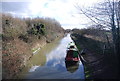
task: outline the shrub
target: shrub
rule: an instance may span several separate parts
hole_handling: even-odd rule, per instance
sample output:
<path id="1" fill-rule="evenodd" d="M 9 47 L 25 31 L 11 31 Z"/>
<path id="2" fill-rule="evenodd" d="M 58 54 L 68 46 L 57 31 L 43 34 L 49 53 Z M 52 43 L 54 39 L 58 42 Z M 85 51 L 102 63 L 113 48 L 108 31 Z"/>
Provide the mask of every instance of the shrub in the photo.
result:
<path id="1" fill-rule="evenodd" d="M 21 37 L 21 34 L 23 39 L 25 34 L 26 35 L 28 34 L 28 35 L 33 37 L 34 36 L 40 39 L 43 35 L 44 36 L 47 38 L 53 39 L 54 37 L 54 35 L 50 32 L 54 32 L 56 36 L 62 34 L 64 34 L 64 30 L 61 26 L 59 22 L 58 23 L 55 19 L 47 18 L 36 18 L 30 19 L 32 18 L 26 18 L 22 19 L 13 17 L 12 16 L 7 14 L 6 16 L 6 14 L 2 14 L 2 20 L 3 34 L 3 38 L 5 39 L 9 39 L 7 40 Z M 25 41 L 26 39 L 26 38 L 25 36 Z M 41 24 L 38 24 L 39 23 Z"/>
<path id="2" fill-rule="evenodd" d="M 41 33 L 41 35 L 45 35 L 46 33 L 45 32 L 45 28 L 43 24 L 40 24 L 36 25 L 26 32 L 28 32 L 28 34 L 34 35 L 38 35 L 38 37 Z"/>
<path id="3" fill-rule="evenodd" d="M 26 26 L 27 26 L 25 22 L 21 19 L 17 18 L 13 18 L 12 16 L 8 15 L 2 15 L 2 23 L 3 31 L 3 35 L 4 37 L 13 38 L 19 37 L 21 34 L 25 34 L 26 32 Z"/>

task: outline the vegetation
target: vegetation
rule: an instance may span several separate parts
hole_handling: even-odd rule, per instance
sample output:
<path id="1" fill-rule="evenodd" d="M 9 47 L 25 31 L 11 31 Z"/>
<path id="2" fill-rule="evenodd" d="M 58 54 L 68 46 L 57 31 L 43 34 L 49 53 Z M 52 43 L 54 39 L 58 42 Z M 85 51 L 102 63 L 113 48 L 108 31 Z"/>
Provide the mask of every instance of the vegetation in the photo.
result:
<path id="1" fill-rule="evenodd" d="M 105 33 L 109 31 L 104 30 L 100 30 L 98 31 L 102 31 L 100 32 L 97 32 L 97 34 L 100 34 L 98 35 L 97 36 L 95 32 L 99 29 L 94 28 L 96 29 L 90 28 L 91 29 L 87 28 L 89 29 L 80 29 L 82 30 L 77 29 L 73 29 L 73 31 L 71 35 L 72 39 L 75 41 L 77 48 L 78 46 L 79 51 L 82 51 L 84 49 L 86 54 L 82 55 L 86 61 L 86 63 L 83 63 L 85 68 L 85 74 L 87 79 L 115 79 L 117 76 L 117 67 L 115 67 L 116 63 L 116 62 L 113 58 L 114 54 L 113 56 L 113 51 L 112 49 L 114 48 L 110 48 L 107 44 L 108 42 L 103 39 L 101 35 L 102 35 L 104 34 L 100 33 L 103 32 Z M 84 32 L 85 31 L 90 31 L 88 32 Z M 83 35 L 82 31 L 83 32 L 85 33 Z M 108 33 L 108 35 L 112 35 L 110 34 Z M 110 38 L 112 39 L 111 36 Z M 110 42 L 111 44 L 111 41 Z M 115 70 L 112 70 L 113 69 Z"/>
<path id="2" fill-rule="evenodd" d="M 86 9 L 84 8 L 85 9 L 81 8 L 78 4 L 76 7 L 79 11 L 82 15 L 83 14 L 92 21 L 95 25 L 90 26 L 90 28 L 86 29 L 79 30 L 75 29 L 72 31 L 75 33 L 83 36 L 82 38 L 84 38 L 87 40 L 92 40 L 91 42 L 86 41 L 86 44 L 83 45 L 84 47 L 87 44 L 91 49 L 89 49 L 89 51 L 94 50 L 95 55 L 93 55 L 93 57 L 97 55 L 98 53 L 98 52 L 103 55 L 104 55 L 101 63 L 95 64 L 98 66 L 101 64 L 102 64 L 101 66 L 106 64 L 106 68 L 108 65 L 109 69 L 109 70 L 114 68 L 114 69 L 113 73 L 107 70 L 102 73 L 105 73 L 107 71 L 109 76 L 110 77 L 119 78 L 120 72 L 119 68 L 120 68 L 120 37 L 120 27 L 119 29 L 120 23 L 119 25 L 120 17 L 120 1 L 118 0 L 106 0 L 103 2 L 99 3 L 95 5 L 93 6 L 95 7 L 90 7 Z M 100 50 L 102 51 L 98 50 L 95 52 L 96 49 L 102 49 Z M 112 76 L 109 75 L 109 74 L 116 74 Z M 99 41 L 100 42 L 95 42 L 95 41 Z M 93 49 L 92 47 L 93 45 Z M 100 76 L 99 78 L 101 78 Z M 95 44 L 92 44 L 93 43 Z M 99 46 L 96 46 L 97 45 Z M 101 46 L 103 47 L 100 47 Z M 112 64 L 109 64 L 110 63 Z"/>
<path id="3" fill-rule="evenodd" d="M 58 37 L 60 37 L 64 35 L 64 30 L 61 26 L 59 22 L 58 23 L 55 19 L 47 18 L 32 18 L 34 19 L 28 18 L 24 18 L 24 19 L 13 17 L 10 15 L 6 14 L 2 14 L 2 24 L 3 32 L 1 36 L 2 36 L 2 41 L 3 39 L 2 45 L 3 47 L 2 51 L 3 61 L 2 59 L 3 67 L 3 78 L 9 79 L 11 78 L 15 78 L 14 76 L 18 74 L 26 64 L 27 60 L 28 60 L 32 57 L 33 53 L 32 55 L 33 50 L 31 49 L 35 49 L 43 47 L 46 43 L 48 43 L 52 41 Z"/>

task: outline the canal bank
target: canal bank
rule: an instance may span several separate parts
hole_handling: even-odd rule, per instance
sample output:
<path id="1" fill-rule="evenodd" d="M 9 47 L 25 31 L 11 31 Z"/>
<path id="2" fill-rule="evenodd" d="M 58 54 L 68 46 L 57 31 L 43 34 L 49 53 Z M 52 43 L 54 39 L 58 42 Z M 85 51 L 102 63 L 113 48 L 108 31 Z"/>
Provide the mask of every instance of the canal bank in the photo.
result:
<path id="1" fill-rule="evenodd" d="M 24 79 L 84 79 L 84 70 L 83 66 L 81 62 L 76 66 L 73 67 L 75 68 L 70 69 L 66 68 L 65 58 L 66 54 L 66 51 L 68 43 L 72 41 L 71 36 L 70 38 L 70 34 L 67 35 L 67 36 L 61 39 L 55 41 L 48 44 L 44 47 L 36 54 L 33 56 L 27 64 L 23 71 L 20 75 L 21 77 L 19 78 Z"/>
<path id="2" fill-rule="evenodd" d="M 83 52 L 86 53 L 82 55 L 86 61 L 84 64 L 85 74 L 85 78 L 88 79 L 94 80 L 99 79 L 104 79 L 108 80 L 111 79 L 115 79 L 117 78 L 116 75 L 117 72 L 116 69 L 115 70 L 113 64 L 115 63 L 108 60 L 112 60 L 107 58 L 106 59 L 105 54 L 101 54 L 100 52 L 102 51 L 97 51 L 97 52 L 95 51 L 101 48 L 97 47 L 101 45 L 98 43 L 102 43 L 98 41 L 96 41 L 94 40 L 83 36 L 76 33 L 72 33 L 74 34 L 71 34 L 71 38 L 73 39 L 76 44 L 76 45 L 79 49 L 81 52 L 84 48 L 85 51 Z"/>
<path id="3" fill-rule="evenodd" d="M 29 43 L 23 42 L 25 41 L 18 39 L 20 38 L 16 38 L 13 40 L 6 41 L 2 42 L 2 47 L 3 45 L 2 52 L 2 78 L 5 79 L 16 79 L 19 73 L 21 73 L 24 67 L 26 67 L 27 62 L 39 51 L 33 50 L 32 50 L 33 48 L 38 49 L 38 48 L 42 49 L 46 44 L 49 44 L 46 41 L 48 40 L 44 37 L 42 37 L 42 38 L 38 40 L 39 39 L 33 39 L 33 42 Z M 49 42 L 49 43 L 53 41 L 63 37 L 64 34 L 62 34 L 58 36 Z M 35 51 L 37 52 L 34 52 Z"/>
<path id="4" fill-rule="evenodd" d="M 46 44 L 51 42 L 55 40 L 57 38 L 64 35 L 65 34 L 65 30 L 61 27 L 60 23 L 54 19 L 50 18 L 41 18 L 43 17 L 35 18 L 21 18 L 15 17 L 12 15 L 4 14 L 3 12 L 2 17 L 2 21 L 3 33 L 1 34 L 2 38 L 2 78 L 5 79 L 15 79 L 15 76 L 20 73 L 25 66 L 26 66 L 26 62 L 35 54 L 32 54 L 38 52 L 35 50 L 38 50 L 45 46 Z"/>

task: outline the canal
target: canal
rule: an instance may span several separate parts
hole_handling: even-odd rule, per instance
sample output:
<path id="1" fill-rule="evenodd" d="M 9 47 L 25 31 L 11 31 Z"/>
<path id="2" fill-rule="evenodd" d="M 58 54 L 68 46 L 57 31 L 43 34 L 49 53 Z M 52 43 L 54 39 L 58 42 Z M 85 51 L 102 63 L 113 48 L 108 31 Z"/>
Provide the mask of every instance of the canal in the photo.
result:
<path id="1" fill-rule="evenodd" d="M 70 34 L 69 34 L 63 38 L 55 40 L 54 42 L 48 44 L 44 47 L 36 54 L 31 58 L 28 62 L 26 66 L 23 70 L 19 76 L 21 76 L 18 78 L 23 79 L 82 79 L 86 78 L 84 76 L 84 68 L 82 63 L 80 62 L 74 66 L 69 68 L 70 67 L 66 67 L 65 59 L 66 55 L 67 46 L 69 42 L 73 41 L 70 36 Z"/>

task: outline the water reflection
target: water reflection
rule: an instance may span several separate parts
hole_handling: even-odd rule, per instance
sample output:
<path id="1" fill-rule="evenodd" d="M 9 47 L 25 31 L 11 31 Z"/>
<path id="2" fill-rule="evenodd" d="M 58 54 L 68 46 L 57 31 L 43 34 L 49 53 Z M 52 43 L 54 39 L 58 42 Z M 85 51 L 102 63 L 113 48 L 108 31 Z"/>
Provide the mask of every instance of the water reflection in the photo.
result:
<path id="1" fill-rule="evenodd" d="M 26 76 L 30 73 L 28 72 L 32 72 L 32 73 L 38 69 L 40 67 L 45 65 L 46 63 L 46 54 L 50 54 L 48 53 L 50 52 L 57 47 L 60 43 L 61 38 L 59 39 L 57 39 L 53 42 L 47 44 L 47 45 L 40 49 L 40 51 L 31 58 L 27 63 L 25 69 L 24 67 L 22 71 L 17 77 L 21 79 L 26 78 Z M 37 69 L 36 67 L 37 65 Z"/>
<path id="2" fill-rule="evenodd" d="M 70 67 L 69 64 L 66 64 L 65 59 L 66 55 L 66 51 L 68 43 L 72 41 L 72 38 L 71 40 L 70 35 L 68 35 L 65 37 L 60 41 L 58 41 L 60 42 L 56 44 L 58 44 L 54 49 L 49 52 L 48 51 L 46 55 L 45 53 L 46 57 L 46 63 L 44 65 L 40 66 L 35 66 L 31 67 L 32 68 L 28 70 L 30 71 L 26 74 L 25 73 L 25 78 L 28 79 L 84 79 L 84 71 L 83 66 L 81 62 L 78 63 L 74 66 Z M 51 47 L 52 49 L 52 46 Z"/>
<path id="3" fill-rule="evenodd" d="M 79 66 L 79 62 L 69 61 L 65 61 L 67 71 L 71 72 L 72 73 L 73 73 L 77 70 Z"/>
<path id="4" fill-rule="evenodd" d="M 66 70 L 65 65 L 66 49 L 67 47 L 69 42 L 72 42 L 72 38 L 71 40 L 70 35 L 67 35 L 67 37 L 63 38 L 60 42 L 59 46 L 54 50 L 53 50 L 48 54 L 46 56 L 47 59 L 46 66 L 49 66 L 50 68 L 50 66 L 55 68 L 59 70 L 65 71 Z"/>
<path id="5" fill-rule="evenodd" d="M 40 66 L 32 66 L 32 67 L 29 71 L 29 72 L 33 72 Z"/>

